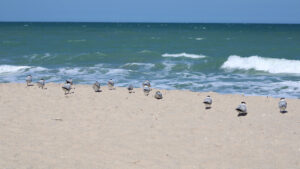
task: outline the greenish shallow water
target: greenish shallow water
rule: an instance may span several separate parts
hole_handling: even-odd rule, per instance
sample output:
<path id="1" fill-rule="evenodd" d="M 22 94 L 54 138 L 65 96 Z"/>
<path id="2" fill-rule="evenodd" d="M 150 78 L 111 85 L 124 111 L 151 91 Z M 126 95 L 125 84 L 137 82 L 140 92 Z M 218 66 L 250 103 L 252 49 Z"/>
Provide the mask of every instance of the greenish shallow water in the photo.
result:
<path id="1" fill-rule="evenodd" d="M 67 78 L 73 78 L 76 83 L 83 83 L 90 84 L 97 80 L 104 85 L 108 79 L 113 78 L 118 86 L 126 86 L 130 83 L 139 88 L 142 81 L 149 79 L 155 88 L 172 89 L 186 89 L 196 91 L 213 91 L 223 93 L 243 93 L 249 95 L 269 95 L 277 97 L 300 97 L 300 25 L 272 25 L 250 24 L 166 24 L 160 23 L 156 24 L 150 23 L 0 23 L 0 82 L 24 82 L 25 75 L 32 74 L 34 79 L 45 78 L 47 82 L 62 82 Z"/>

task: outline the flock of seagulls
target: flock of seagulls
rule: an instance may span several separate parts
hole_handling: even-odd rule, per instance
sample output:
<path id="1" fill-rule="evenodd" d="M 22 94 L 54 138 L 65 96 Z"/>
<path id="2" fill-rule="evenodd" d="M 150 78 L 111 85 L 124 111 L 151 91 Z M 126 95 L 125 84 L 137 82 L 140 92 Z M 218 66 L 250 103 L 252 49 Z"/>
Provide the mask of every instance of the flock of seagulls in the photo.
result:
<path id="1" fill-rule="evenodd" d="M 246 102 L 242 101 L 235 110 L 238 112 L 238 116 L 246 116 L 247 114 L 247 109 Z M 76 88 L 72 88 L 73 84 L 73 80 L 71 79 L 67 79 L 63 85 L 62 88 L 65 93 L 65 95 L 70 94 L 71 89 L 75 89 Z M 146 97 L 147 96 L 148 96 L 151 90 L 151 86 L 150 81 L 146 80 L 146 81 L 142 83 L 143 91 Z M 280 112 L 282 113 L 286 113 L 287 103 L 287 102 L 284 98 L 280 98 L 280 100 L 278 104 Z M 203 102 L 205 106 L 205 109 L 211 109 L 212 105 L 212 98 L 208 95 L 204 100 Z M 101 92 L 100 88 L 100 84 L 97 80 L 93 85 L 92 87 L 95 92 Z M 107 85 L 109 90 L 114 90 L 115 88 L 114 86 L 114 82 L 111 78 L 107 83 Z M 45 84 L 45 80 L 44 79 L 40 79 L 37 83 L 37 87 L 44 89 Z M 27 86 L 32 86 L 32 77 L 33 76 L 29 75 L 26 78 L 26 82 Z M 157 91 L 154 96 L 154 98 L 158 99 L 162 99 L 163 97 L 162 93 L 159 91 Z M 127 88 L 129 93 L 134 93 L 133 89 L 134 89 L 133 85 L 129 84 Z"/>

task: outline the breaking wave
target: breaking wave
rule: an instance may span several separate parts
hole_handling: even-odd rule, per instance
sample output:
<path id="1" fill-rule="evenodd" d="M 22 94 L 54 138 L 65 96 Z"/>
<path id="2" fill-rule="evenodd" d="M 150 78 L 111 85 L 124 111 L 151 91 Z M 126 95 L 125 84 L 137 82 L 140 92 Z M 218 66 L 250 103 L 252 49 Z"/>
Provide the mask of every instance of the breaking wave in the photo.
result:
<path id="1" fill-rule="evenodd" d="M 229 56 L 226 62 L 225 61 L 221 67 L 221 68 L 226 69 L 235 69 L 248 70 L 253 69 L 259 71 L 263 71 L 275 74 L 281 73 L 300 74 L 300 60 L 276 59 L 278 58 L 266 58 L 258 56 L 242 57 L 236 55 L 232 55 L 230 56 Z"/>
<path id="2" fill-rule="evenodd" d="M 30 71 L 28 72 L 39 71 L 43 71 L 48 69 L 41 67 L 22 66 L 8 65 L 0 65 L 0 74 L 5 74 L 14 73 L 25 72 Z"/>

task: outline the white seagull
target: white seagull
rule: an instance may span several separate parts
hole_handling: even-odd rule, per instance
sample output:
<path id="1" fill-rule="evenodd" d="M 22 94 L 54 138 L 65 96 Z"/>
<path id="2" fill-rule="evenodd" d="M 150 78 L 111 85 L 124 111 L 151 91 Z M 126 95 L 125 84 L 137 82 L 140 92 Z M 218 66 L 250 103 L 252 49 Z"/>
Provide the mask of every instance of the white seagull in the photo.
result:
<path id="1" fill-rule="evenodd" d="M 44 89 L 45 84 L 45 80 L 43 78 L 41 79 L 37 82 L 37 86 L 40 88 Z"/>
<path id="2" fill-rule="evenodd" d="M 247 110 L 246 103 L 245 102 L 241 102 L 241 103 L 236 109 L 238 112 L 239 113 L 238 116 L 246 116 L 247 114 Z"/>
<path id="3" fill-rule="evenodd" d="M 143 89 L 145 96 L 148 96 L 150 92 L 150 87 L 148 86 L 144 86 Z"/>
<path id="4" fill-rule="evenodd" d="M 62 88 L 65 93 L 65 95 L 70 93 L 71 88 L 71 84 L 69 83 L 65 83 L 62 87 Z"/>
<path id="5" fill-rule="evenodd" d="M 113 90 L 114 88 L 114 81 L 111 79 L 110 79 L 107 84 L 109 89 L 109 90 Z"/>
<path id="6" fill-rule="evenodd" d="M 210 109 L 212 104 L 212 99 L 209 95 L 204 99 L 203 104 L 204 102 L 205 106 L 206 109 Z"/>
<path id="7" fill-rule="evenodd" d="M 281 98 L 279 102 L 279 108 L 281 113 L 286 113 L 287 103 L 285 99 L 286 98 Z"/>
<path id="8" fill-rule="evenodd" d="M 100 84 L 97 80 L 93 85 L 93 88 L 95 92 L 100 92 L 101 91 L 100 88 Z"/>
<path id="9" fill-rule="evenodd" d="M 68 84 L 73 85 L 73 81 L 71 77 L 70 79 L 68 79 L 67 78 L 66 83 L 70 83 Z"/>
<path id="10" fill-rule="evenodd" d="M 143 87 L 148 86 L 150 89 L 151 85 L 149 80 L 146 80 L 146 81 L 142 83 L 142 85 Z"/>
<path id="11" fill-rule="evenodd" d="M 127 88 L 130 94 L 131 93 L 133 92 L 133 85 L 131 83 Z"/>
<path id="12" fill-rule="evenodd" d="M 32 76 L 30 75 L 29 74 L 26 78 L 27 87 L 28 86 L 30 86 L 32 81 Z"/>
<path id="13" fill-rule="evenodd" d="M 159 91 L 156 92 L 154 97 L 157 99 L 162 99 L 163 97 L 161 92 Z"/>

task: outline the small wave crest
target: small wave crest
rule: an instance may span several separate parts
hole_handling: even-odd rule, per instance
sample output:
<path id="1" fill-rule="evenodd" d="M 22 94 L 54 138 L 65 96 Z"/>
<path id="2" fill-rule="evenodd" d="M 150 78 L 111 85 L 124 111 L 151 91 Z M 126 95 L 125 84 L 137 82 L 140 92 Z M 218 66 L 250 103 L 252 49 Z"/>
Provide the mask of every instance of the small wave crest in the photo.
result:
<path id="1" fill-rule="evenodd" d="M 221 67 L 223 69 L 235 69 L 248 70 L 253 69 L 259 71 L 263 71 L 275 74 L 284 73 L 296 74 L 300 74 L 300 60 L 290 60 L 284 59 L 270 58 L 266 58 L 258 56 L 242 57 L 236 55 L 232 55 L 228 57 L 227 61 L 225 61 Z"/>
<path id="2" fill-rule="evenodd" d="M 198 37 L 200 38 L 195 38 L 195 40 L 203 40 L 205 38 Z"/>
<path id="3" fill-rule="evenodd" d="M 156 64 L 148 63 L 138 63 L 135 62 L 131 63 L 127 63 L 120 67 L 124 68 L 128 68 L 141 67 L 145 69 L 150 69 L 154 67 L 155 65 Z"/>
<path id="4" fill-rule="evenodd" d="M 172 54 L 166 53 L 161 56 L 163 57 L 176 57 L 174 58 L 180 57 L 184 57 L 196 59 L 204 58 L 207 56 L 203 55 L 191 54 L 186 53 Z"/>
<path id="5" fill-rule="evenodd" d="M 149 50 L 142 50 L 137 53 L 151 53 L 153 51 Z"/>

